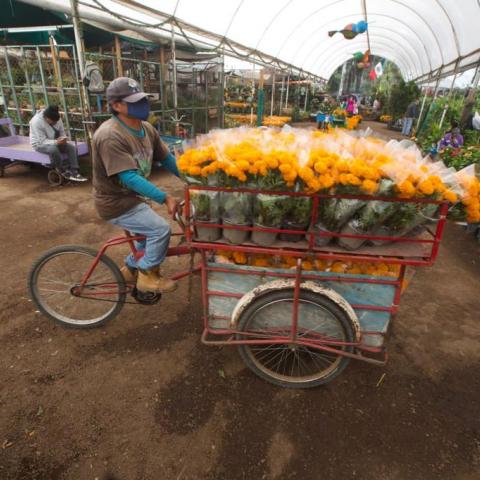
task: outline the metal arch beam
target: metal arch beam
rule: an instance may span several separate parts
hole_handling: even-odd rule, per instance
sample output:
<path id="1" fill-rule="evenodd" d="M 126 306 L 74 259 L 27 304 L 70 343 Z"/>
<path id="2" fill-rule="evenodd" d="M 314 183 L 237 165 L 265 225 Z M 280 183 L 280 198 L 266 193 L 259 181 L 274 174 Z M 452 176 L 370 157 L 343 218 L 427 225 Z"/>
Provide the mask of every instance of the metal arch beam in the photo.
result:
<path id="1" fill-rule="evenodd" d="M 416 31 L 405 22 L 393 16 L 385 14 L 380 14 L 370 13 L 374 16 L 388 18 L 399 23 L 412 33 L 416 39 L 417 39 L 424 50 L 426 59 L 427 59 L 429 66 L 431 72 L 433 69 L 430 57 L 424 43 L 421 38 Z M 347 15 L 334 19 L 323 25 L 319 28 L 315 30 L 314 34 L 317 33 L 332 22 L 336 22 L 345 18 L 350 18 L 353 16 L 360 16 L 363 14 L 354 14 L 352 15 Z M 304 66 L 306 62 L 308 57 L 315 51 L 324 40 L 315 45 L 309 53 L 303 62 L 302 67 Z M 301 52 L 301 47 L 294 53 L 294 59 L 300 50 Z M 419 59 L 421 58 L 417 52 Z"/>
<path id="2" fill-rule="evenodd" d="M 420 19 L 422 23 L 426 25 L 428 29 L 431 33 L 435 39 L 437 46 L 441 56 L 442 62 L 443 65 L 445 62 L 445 60 L 443 55 L 443 51 L 441 47 L 441 45 L 434 31 L 428 22 L 410 6 L 404 4 L 402 1 L 398 0 L 386 0 L 384 1 L 389 1 L 396 4 L 401 5 L 405 8 L 411 11 L 416 17 Z"/>
<path id="3" fill-rule="evenodd" d="M 236 58 L 247 59 L 252 62 L 261 65 L 274 67 L 285 71 L 290 70 L 300 75 L 307 74 L 313 78 L 320 79 L 315 73 L 302 71 L 302 69 L 290 63 L 232 40 L 223 36 L 209 31 L 179 19 L 157 9 L 143 4 L 135 0 L 111 0 L 120 5 L 126 6 L 138 12 L 149 15 L 167 24 L 173 23 L 180 29 L 181 33 L 180 37 L 186 37 L 184 30 L 189 33 L 201 36 L 203 40 L 198 42 L 208 46 L 213 51 L 221 52 Z M 25 3 L 32 3 L 37 0 L 19 0 Z M 207 41 L 218 42 L 212 45 L 208 45 Z M 94 7 L 88 5 L 89 9 Z M 52 2 L 52 0 L 46 0 L 45 1 Z"/>
<path id="4" fill-rule="evenodd" d="M 396 64 L 405 76 L 409 75 L 413 78 L 411 67 L 405 63 L 405 60 L 401 58 L 397 59 L 394 58 L 390 55 L 391 47 L 382 45 L 380 45 L 379 55 L 393 63 Z M 340 57 L 338 50 L 336 53 L 337 59 L 333 56 L 325 60 L 327 67 L 323 70 L 331 77 L 336 68 L 341 65 L 346 61 L 352 58 L 345 53 L 345 57 Z M 344 54 L 342 53 L 348 49 L 346 49 L 339 53 Z"/>
<path id="5" fill-rule="evenodd" d="M 287 35 L 284 41 L 281 45 L 276 56 L 278 56 L 285 46 L 289 42 L 291 38 L 298 29 L 305 23 L 318 13 L 336 4 L 345 1 L 343 0 L 336 0 L 327 5 L 324 5 L 318 9 L 311 13 L 298 23 L 291 31 L 289 35 Z"/>
<path id="6" fill-rule="evenodd" d="M 414 61 L 408 62 L 410 64 L 414 67 L 415 73 L 417 76 L 422 73 L 421 68 L 422 63 L 419 57 L 418 62 Z M 372 49 L 375 50 L 375 38 L 381 38 L 385 39 L 390 38 L 382 34 L 379 34 L 372 31 L 371 33 L 372 45 Z M 418 57 L 417 52 L 413 48 L 410 43 L 407 42 L 406 45 L 408 45 L 410 49 L 414 52 L 414 57 Z M 396 32 L 393 32 L 385 27 L 374 27 L 377 29 L 386 30 L 391 33 L 395 33 L 397 35 L 401 35 Z M 313 64 L 316 64 L 320 58 L 318 57 L 314 60 Z M 319 55 L 322 55 L 326 52 L 321 52 L 323 53 Z"/>
<path id="7" fill-rule="evenodd" d="M 417 75 L 418 73 L 415 63 L 409 61 L 409 58 L 398 52 L 396 52 L 391 43 L 387 41 L 389 38 L 382 35 L 376 34 L 374 38 L 372 35 L 372 48 L 375 48 L 375 44 L 376 44 L 384 48 L 388 51 L 392 51 L 393 59 L 397 55 L 404 65 L 408 66 L 407 70 L 413 73 L 414 71 Z M 320 53 L 317 57 L 313 63 L 314 67 L 322 60 L 327 61 L 331 57 L 338 54 L 339 48 L 336 49 L 326 50 Z M 345 49 L 346 51 L 351 50 L 352 46 L 349 44 L 341 49 L 342 53 Z M 382 41 L 386 39 L 386 42 Z"/>
<path id="8" fill-rule="evenodd" d="M 224 34 L 224 37 L 227 37 L 229 31 L 239 11 L 241 7 L 244 2 L 244 0 L 240 0 L 240 1 L 231 18 L 226 30 Z"/>
<path id="9" fill-rule="evenodd" d="M 440 1 L 441 0 L 434 0 L 435 2 L 441 9 L 445 15 L 450 25 L 454 39 L 455 39 L 455 44 L 457 52 L 457 57 L 460 58 L 461 56 L 460 46 L 459 41 L 455 27 L 447 11 L 447 10 Z M 480 0 L 476 0 L 479 4 L 480 6 Z"/>
<path id="10" fill-rule="evenodd" d="M 280 8 L 267 25 L 259 39 L 256 46 L 255 45 L 255 50 L 257 50 L 258 49 L 261 42 L 264 38 L 270 28 L 275 21 L 281 14 L 294 0 L 287 0 L 287 1 L 284 6 Z"/>

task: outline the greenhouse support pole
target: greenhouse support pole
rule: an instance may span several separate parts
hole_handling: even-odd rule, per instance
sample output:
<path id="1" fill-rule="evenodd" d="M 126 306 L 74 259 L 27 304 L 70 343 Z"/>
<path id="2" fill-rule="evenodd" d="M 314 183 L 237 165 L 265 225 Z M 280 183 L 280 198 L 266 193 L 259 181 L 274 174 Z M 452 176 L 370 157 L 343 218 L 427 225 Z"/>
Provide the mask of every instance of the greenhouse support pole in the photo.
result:
<path id="1" fill-rule="evenodd" d="M 220 75 L 219 84 L 220 86 L 218 90 L 219 91 L 218 100 L 219 107 L 218 124 L 218 128 L 224 128 L 224 104 L 225 96 L 224 98 L 225 82 L 224 60 L 224 56 L 222 56 L 221 70 Z"/>
<path id="2" fill-rule="evenodd" d="M 455 66 L 454 73 L 454 74 L 447 101 L 444 107 L 441 118 L 439 123 L 439 127 L 441 128 L 445 119 L 446 114 L 449 107 L 449 103 L 451 99 L 453 91 L 454 86 L 457 78 L 458 66 L 458 60 Z"/>
<path id="3" fill-rule="evenodd" d="M 264 70 L 262 69 L 261 68 L 260 75 L 258 91 L 257 110 L 257 126 L 261 126 L 262 124 L 263 115 L 264 101 Z"/>
<path id="4" fill-rule="evenodd" d="M 284 85 L 285 77 L 283 73 L 282 76 L 281 91 L 280 100 L 279 111 L 279 115 L 282 115 L 283 100 L 284 92 Z"/>
<path id="5" fill-rule="evenodd" d="M 24 131 L 21 111 L 16 92 L 15 85 L 12 73 L 10 62 L 8 56 L 7 48 L 4 48 L 4 51 L 8 77 L 12 92 L 12 94 L 19 122 L 20 130 L 21 135 L 24 135 Z M 5 96 L 4 98 L 5 104 L 5 111 L 9 117 L 8 110 L 8 102 Z"/>
<path id="6" fill-rule="evenodd" d="M 49 41 L 50 49 L 54 71 L 55 80 L 55 84 L 57 88 L 60 88 L 59 75 L 57 61 L 57 57 L 56 50 L 52 35 L 49 35 Z"/>
<path id="7" fill-rule="evenodd" d="M 423 129 L 424 126 L 427 122 L 430 116 L 430 114 L 434 105 L 436 97 L 437 97 L 439 88 L 440 81 L 441 69 L 439 69 L 435 86 L 434 93 L 432 99 L 432 103 L 431 103 L 427 112 L 425 118 L 420 124 L 417 129 L 416 135 L 418 138 L 418 136 Z"/>
<path id="8" fill-rule="evenodd" d="M 172 72 L 173 102 L 173 106 L 174 116 L 177 120 L 177 111 L 178 103 L 177 92 L 176 57 L 176 51 L 175 36 L 174 27 L 171 23 L 171 50 Z"/>
<path id="9" fill-rule="evenodd" d="M 272 84 L 271 102 L 270 109 L 270 116 L 273 116 L 274 105 L 275 93 L 275 88 L 276 74 L 275 70 L 273 71 Z"/>
<path id="10" fill-rule="evenodd" d="M 84 52 L 83 33 L 80 22 L 79 18 L 78 7 L 78 0 L 70 0 L 74 31 L 75 41 L 78 56 L 79 70 L 82 81 L 85 75 L 85 57 Z"/>
<path id="11" fill-rule="evenodd" d="M 343 92 L 346 74 L 347 64 L 345 61 L 342 67 L 341 77 L 339 87 L 338 93 L 338 97 L 341 97 Z"/>
<path id="12" fill-rule="evenodd" d="M 427 97 L 427 90 L 426 88 L 422 101 L 421 108 L 419 114 L 419 116 L 416 123 L 416 128 L 418 131 L 418 127 L 421 121 L 422 116 L 424 111 Z"/>
<path id="13" fill-rule="evenodd" d="M 255 64 L 253 64 L 252 83 L 252 101 L 250 111 L 250 125 L 253 125 L 253 117 L 254 107 L 253 107 L 255 95 Z"/>
<path id="14" fill-rule="evenodd" d="M 208 71 L 206 67 L 203 73 L 205 82 L 205 93 L 204 91 L 205 97 L 205 133 L 208 133 L 209 129 L 209 100 L 208 79 Z"/>
<path id="15" fill-rule="evenodd" d="M 288 104 L 289 90 L 290 76 L 290 72 L 287 77 L 286 97 L 285 100 L 285 108 L 288 108 Z"/>
<path id="16" fill-rule="evenodd" d="M 35 115 L 36 111 L 36 107 L 33 92 L 31 85 L 29 71 L 28 73 L 28 68 L 25 68 L 24 70 L 27 87 L 32 108 L 32 114 Z M 26 67 L 28 63 L 25 55 L 25 51 L 23 47 L 21 47 L 21 52 L 22 58 L 25 63 Z"/>
<path id="17" fill-rule="evenodd" d="M 44 96 L 45 104 L 45 106 L 48 106 L 48 97 L 45 80 L 43 65 L 41 57 L 41 54 L 39 46 L 36 46 L 36 54 L 38 62 L 40 75 L 42 83 L 42 88 Z"/>
<path id="18" fill-rule="evenodd" d="M 120 78 L 124 76 L 123 71 L 123 67 L 121 57 L 121 44 L 120 39 L 117 34 L 116 36 L 115 34 L 115 53 L 117 70 L 117 74 Z"/>
<path id="19" fill-rule="evenodd" d="M 309 85 L 307 82 L 306 87 L 305 94 L 304 111 L 305 112 L 307 111 L 308 95 L 309 89 Z"/>

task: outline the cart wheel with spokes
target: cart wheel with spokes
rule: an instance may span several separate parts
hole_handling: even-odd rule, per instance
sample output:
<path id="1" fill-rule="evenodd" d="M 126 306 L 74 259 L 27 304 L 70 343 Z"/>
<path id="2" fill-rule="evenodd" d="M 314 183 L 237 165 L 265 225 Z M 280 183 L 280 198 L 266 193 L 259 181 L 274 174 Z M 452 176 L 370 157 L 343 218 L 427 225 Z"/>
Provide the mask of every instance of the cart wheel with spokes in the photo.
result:
<path id="1" fill-rule="evenodd" d="M 126 288 L 125 281 L 117 265 L 106 255 L 102 256 L 83 289 L 80 292 L 78 288 L 98 253 L 94 250 L 86 247 L 74 245 L 66 245 L 53 248 L 46 252 L 33 265 L 28 277 L 29 289 L 33 300 L 38 308 L 44 315 L 65 326 L 77 328 L 91 328 L 103 325 L 117 315 L 122 308 L 126 298 Z"/>
<path id="2" fill-rule="evenodd" d="M 57 170 L 53 169 L 50 169 L 47 176 L 48 181 L 51 186 L 60 186 L 64 182 L 64 178 Z"/>
<path id="3" fill-rule="evenodd" d="M 294 342 L 280 343 L 244 344 L 239 346 L 239 352 L 246 365 L 256 374 L 263 379 L 278 386 L 294 388 L 305 388 L 314 387 L 329 382 L 339 375 L 348 364 L 350 358 Z M 293 289 L 287 289 L 270 291 L 258 297 L 247 306 L 238 319 L 238 330 L 249 334 L 237 334 L 237 340 L 258 339 L 263 341 L 280 337 L 289 338 L 292 330 L 293 296 Z M 298 311 L 298 338 L 303 341 L 316 340 L 322 338 L 334 341 L 350 343 L 354 341 L 354 330 L 348 314 L 326 295 L 302 289 L 300 293 Z M 352 353 L 354 347 L 350 345 L 330 347 Z"/>

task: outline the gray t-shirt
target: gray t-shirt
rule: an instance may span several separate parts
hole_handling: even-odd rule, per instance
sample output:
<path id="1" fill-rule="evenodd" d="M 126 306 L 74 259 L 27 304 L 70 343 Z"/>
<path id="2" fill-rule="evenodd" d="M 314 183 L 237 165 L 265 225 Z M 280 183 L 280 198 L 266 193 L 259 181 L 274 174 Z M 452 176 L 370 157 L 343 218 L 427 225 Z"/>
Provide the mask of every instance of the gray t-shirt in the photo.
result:
<path id="1" fill-rule="evenodd" d="M 143 137 L 137 137 L 115 119 L 112 118 L 102 124 L 94 135 L 92 144 L 93 148 L 93 181 L 95 205 L 98 213 L 101 217 L 108 220 L 120 216 L 144 201 L 138 194 L 122 185 L 117 175 L 121 172 L 128 170 L 136 170 L 146 178 L 150 175 L 153 160 L 162 162 L 168 154 L 168 149 L 153 126 L 146 122 L 142 122 L 145 134 Z"/>

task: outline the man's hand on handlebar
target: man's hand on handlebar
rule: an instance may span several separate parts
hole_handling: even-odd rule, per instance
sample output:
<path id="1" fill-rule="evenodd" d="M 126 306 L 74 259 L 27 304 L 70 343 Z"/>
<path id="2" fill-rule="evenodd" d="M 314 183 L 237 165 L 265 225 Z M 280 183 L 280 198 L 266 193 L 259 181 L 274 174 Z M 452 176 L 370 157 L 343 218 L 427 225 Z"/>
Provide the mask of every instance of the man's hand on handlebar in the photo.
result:
<path id="1" fill-rule="evenodd" d="M 173 216 L 177 211 L 180 203 L 180 201 L 174 197 L 168 194 L 165 200 L 165 204 L 167 207 L 168 213 Z"/>

